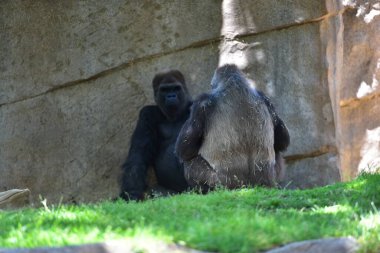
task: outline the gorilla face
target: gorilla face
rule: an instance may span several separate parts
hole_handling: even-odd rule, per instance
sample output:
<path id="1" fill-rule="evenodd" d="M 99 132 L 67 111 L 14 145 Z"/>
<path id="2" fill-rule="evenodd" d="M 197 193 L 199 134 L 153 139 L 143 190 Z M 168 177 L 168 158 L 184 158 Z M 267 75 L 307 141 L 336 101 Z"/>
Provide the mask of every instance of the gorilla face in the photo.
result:
<path id="1" fill-rule="evenodd" d="M 182 87 L 179 83 L 169 83 L 167 84 L 161 84 L 159 88 L 158 94 L 159 98 L 159 103 L 164 106 L 169 108 L 170 107 L 177 107 L 180 105 L 184 98 L 184 93 Z"/>
<path id="2" fill-rule="evenodd" d="M 160 79 L 154 82 L 154 91 L 155 101 L 161 110 L 169 120 L 175 120 L 178 116 L 182 114 L 189 102 L 189 98 L 187 90 L 185 84 L 180 77 L 177 78 L 171 71 L 171 75 L 167 74 Z"/>

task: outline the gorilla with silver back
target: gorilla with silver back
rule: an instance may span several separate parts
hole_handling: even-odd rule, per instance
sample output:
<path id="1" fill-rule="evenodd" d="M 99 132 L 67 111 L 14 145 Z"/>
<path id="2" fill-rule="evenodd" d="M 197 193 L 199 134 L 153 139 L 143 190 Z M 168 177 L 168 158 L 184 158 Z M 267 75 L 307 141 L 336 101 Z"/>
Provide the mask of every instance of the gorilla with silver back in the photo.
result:
<path id="1" fill-rule="evenodd" d="M 243 186 L 256 185 L 275 186 L 284 168 L 281 156 L 281 152 L 285 150 L 289 144 L 289 134 L 284 122 L 279 118 L 268 98 L 261 92 L 250 86 L 243 74 L 235 65 L 225 65 L 217 69 L 212 80 L 212 94 L 203 94 L 193 103 L 190 116 L 182 128 L 176 143 L 176 154 L 183 160 L 186 179 L 190 186 L 204 189 L 213 188 L 219 184 L 228 188 L 235 188 Z"/>

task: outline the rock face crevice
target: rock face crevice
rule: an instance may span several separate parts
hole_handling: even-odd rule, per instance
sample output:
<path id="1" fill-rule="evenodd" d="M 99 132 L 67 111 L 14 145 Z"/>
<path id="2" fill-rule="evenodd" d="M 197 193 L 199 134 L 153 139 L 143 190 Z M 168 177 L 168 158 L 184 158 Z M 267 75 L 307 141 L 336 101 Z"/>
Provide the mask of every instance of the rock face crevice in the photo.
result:
<path id="1" fill-rule="evenodd" d="M 19 188 L 30 188 L 33 201 L 38 201 L 39 194 L 50 202 L 89 202 L 118 196 L 120 167 L 126 157 L 130 138 L 138 116 L 138 111 L 145 105 L 153 103 L 151 80 L 156 72 L 172 68 L 180 69 L 185 75 L 190 92 L 194 96 L 207 91 L 214 69 L 224 63 L 235 63 L 245 72 L 253 83 L 271 97 L 278 111 L 290 130 L 291 144 L 285 155 L 288 162 L 288 181 L 291 187 L 306 188 L 351 179 L 367 164 L 375 164 L 379 152 L 380 107 L 378 82 L 380 78 L 379 19 L 377 1 L 302 0 L 214 1 L 148 1 L 79 2 L 74 0 L 58 2 L 7 0 L 0 5 L 0 130 L 0 190 Z"/>
<path id="2" fill-rule="evenodd" d="M 251 33 L 238 34 L 231 38 L 227 35 L 210 38 L 205 40 L 197 41 L 183 47 L 167 51 L 161 52 L 154 54 L 142 56 L 141 58 L 136 58 L 129 60 L 131 61 L 121 63 L 121 64 L 108 69 L 105 69 L 101 71 L 83 79 L 71 80 L 65 83 L 59 84 L 52 88 L 41 93 L 34 95 L 30 97 L 24 97 L 11 101 L 0 103 L 0 107 L 4 105 L 7 105 L 23 101 L 29 99 L 44 95 L 50 92 L 61 89 L 91 81 L 101 77 L 123 69 L 128 67 L 133 64 L 143 61 L 147 61 L 167 55 L 183 51 L 188 49 L 193 48 L 201 47 L 214 44 L 215 46 L 219 43 L 224 40 L 229 41 L 239 41 L 247 37 L 278 31 L 296 26 L 300 26 L 316 22 L 319 22 L 325 19 L 336 16 L 340 13 L 344 12 L 345 8 L 337 13 L 328 13 L 320 17 L 310 20 L 304 20 L 304 21 L 287 24 L 283 26 L 274 27 L 267 30 L 263 30 Z"/>
<path id="3" fill-rule="evenodd" d="M 199 41 L 186 46 L 185 47 L 169 51 L 162 52 L 155 54 L 144 56 L 140 58 L 132 59 L 128 62 L 123 63 L 117 66 L 107 69 L 101 71 L 83 79 L 73 80 L 69 81 L 65 83 L 59 84 L 41 93 L 34 95 L 30 97 L 23 97 L 13 101 L 9 101 L 2 104 L 0 104 L 0 107 L 6 105 L 12 104 L 35 98 L 41 96 L 43 96 L 49 93 L 57 90 L 64 89 L 69 87 L 87 83 L 102 77 L 109 75 L 113 73 L 118 72 L 135 64 L 146 61 L 150 61 L 164 56 L 181 52 L 190 49 L 211 45 L 217 45 L 221 40 L 220 36 L 216 38 L 208 39 L 203 41 Z"/>
<path id="4" fill-rule="evenodd" d="M 311 152 L 309 153 L 297 154 L 286 156 L 284 157 L 287 163 L 291 163 L 296 161 L 298 160 L 302 160 L 308 158 L 312 158 L 320 156 L 331 153 L 332 154 L 337 154 L 338 152 L 337 148 L 334 146 L 324 146 L 319 149 Z"/>
<path id="5" fill-rule="evenodd" d="M 241 38 L 268 33 L 269 33 L 286 29 L 294 27 L 306 25 L 314 23 L 318 23 L 325 20 L 336 17 L 343 14 L 348 8 L 349 7 L 346 7 L 334 12 L 329 12 L 319 17 L 317 17 L 313 19 L 303 20 L 301 21 L 288 24 L 271 28 L 271 29 L 254 32 L 249 33 L 237 34 L 231 37 L 227 34 L 225 38 L 228 40 L 240 39 Z"/>

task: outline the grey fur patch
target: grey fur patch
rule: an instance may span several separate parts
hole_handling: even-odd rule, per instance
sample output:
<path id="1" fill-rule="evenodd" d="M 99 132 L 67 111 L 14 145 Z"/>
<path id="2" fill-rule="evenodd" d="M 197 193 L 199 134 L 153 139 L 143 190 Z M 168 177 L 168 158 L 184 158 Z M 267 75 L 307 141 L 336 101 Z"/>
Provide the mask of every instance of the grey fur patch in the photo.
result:
<path id="1" fill-rule="evenodd" d="M 203 144 L 199 153 L 210 165 L 216 173 L 220 182 L 227 187 L 236 187 L 245 185 L 262 184 L 268 184 L 264 181 L 270 180 L 270 174 L 274 173 L 275 156 L 274 147 L 274 129 L 271 116 L 264 102 L 252 89 L 239 70 L 237 73 L 222 73 L 222 77 L 217 71 L 213 81 L 219 81 L 214 93 L 217 98 L 214 110 L 206 121 L 206 126 Z"/>

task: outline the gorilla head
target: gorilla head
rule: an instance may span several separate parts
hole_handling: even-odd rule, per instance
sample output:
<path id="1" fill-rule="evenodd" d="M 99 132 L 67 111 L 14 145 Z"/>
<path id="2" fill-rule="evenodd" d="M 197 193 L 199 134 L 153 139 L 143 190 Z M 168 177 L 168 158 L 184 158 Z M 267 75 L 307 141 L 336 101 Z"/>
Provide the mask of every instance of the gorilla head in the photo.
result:
<path id="1" fill-rule="evenodd" d="M 154 93 L 155 102 L 159 107 L 164 115 L 170 120 L 174 120 L 182 115 L 187 106 L 190 99 L 185 82 L 184 77 L 180 71 L 176 70 L 171 70 L 171 71 L 160 73 L 155 76 L 152 82 L 153 89 Z"/>
<path id="2" fill-rule="evenodd" d="M 238 69 L 236 65 L 228 64 L 216 69 L 216 70 L 213 77 L 211 81 L 211 86 L 213 94 L 214 93 L 223 90 L 227 88 L 231 88 L 233 86 L 240 86 L 240 88 L 236 87 L 237 89 L 249 88 L 249 85 L 247 80 L 244 76 L 242 72 Z M 254 91 L 254 89 L 251 90 Z"/>

